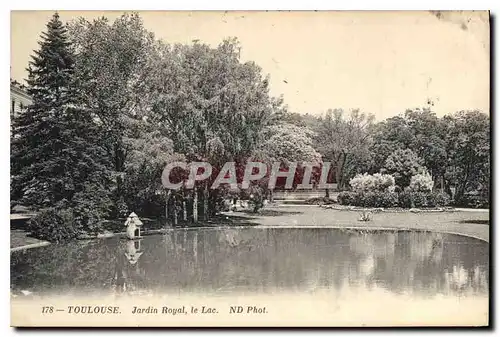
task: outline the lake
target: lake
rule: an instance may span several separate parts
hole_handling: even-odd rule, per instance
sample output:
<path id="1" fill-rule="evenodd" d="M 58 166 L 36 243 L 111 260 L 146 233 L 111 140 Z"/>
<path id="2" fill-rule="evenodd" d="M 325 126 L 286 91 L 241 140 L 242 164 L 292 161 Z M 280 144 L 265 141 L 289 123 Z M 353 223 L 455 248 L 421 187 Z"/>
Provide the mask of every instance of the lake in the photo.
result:
<path id="1" fill-rule="evenodd" d="M 11 295 L 24 300 L 30 297 L 40 300 L 57 297 L 98 298 L 111 295 L 115 298 L 139 298 L 143 296 L 198 299 L 210 297 L 213 304 L 218 297 L 220 305 L 227 306 L 227 302 L 239 298 L 255 299 L 253 303 L 271 303 L 282 309 L 286 299 L 297 306 L 291 314 L 303 318 L 301 308 L 308 307 L 308 312 L 319 310 L 333 313 L 317 323 L 339 322 L 343 325 L 357 325 L 361 321 L 373 324 L 420 324 L 435 319 L 437 324 L 461 322 L 465 324 L 486 323 L 488 314 L 489 243 L 477 239 L 458 235 L 417 231 L 367 231 L 314 228 L 249 228 L 187 229 L 172 230 L 162 235 L 147 236 L 140 240 L 130 241 L 118 237 L 91 241 L 82 241 L 15 252 L 11 254 Z"/>
<path id="2" fill-rule="evenodd" d="M 488 293 L 488 243 L 472 238 L 457 235 L 415 231 L 373 232 L 345 231 L 333 229 L 280 229 L 244 228 L 240 229 L 207 229 L 173 230 L 164 235 L 148 236 L 136 242 L 117 238 L 78 242 L 62 245 L 54 245 L 13 253 L 11 260 L 11 287 L 13 291 L 28 290 L 36 294 L 123 291 L 244 293 L 251 292 L 310 291 L 317 289 L 340 289 L 354 285 L 362 285 L 368 288 L 376 285 L 394 293 L 410 293 L 416 296 L 484 294 Z"/>

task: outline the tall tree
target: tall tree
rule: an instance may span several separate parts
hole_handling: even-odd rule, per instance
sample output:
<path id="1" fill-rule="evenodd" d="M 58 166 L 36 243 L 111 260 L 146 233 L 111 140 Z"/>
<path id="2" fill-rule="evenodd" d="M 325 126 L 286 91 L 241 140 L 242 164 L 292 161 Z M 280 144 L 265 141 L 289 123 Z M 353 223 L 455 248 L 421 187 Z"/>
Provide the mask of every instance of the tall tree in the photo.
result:
<path id="1" fill-rule="evenodd" d="M 260 68 L 254 62 L 240 63 L 239 45 L 235 39 L 226 39 L 216 48 L 195 41 L 192 45 L 177 45 L 171 46 L 161 43 L 157 45 L 158 54 L 146 67 L 147 73 L 154 74 L 147 83 L 155 100 L 148 115 L 151 120 L 169 130 L 175 152 L 184 154 L 189 161 L 208 160 L 214 167 L 214 172 L 218 171 L 226 161 L 234 161 L 238 162 L 247 160 L 259 143 L 262 129 L 272 120 L 273 114 L 280 110 L 281 101 L 272 99 L 269 95 L 269 79 L 262 76 Z M 218 192 L 209 190 L 210 180 L 196 184 L 193 193 L 193 207 L 197 210 L 198 191 L 202 190 L 204 215 L 208 214 L 208 201 Z"/>
<path id="2" fill-rule="evenodd" d="M 390 118 L 378 124 L 374 131 L 374 141 L 371 148 L 373 153 L 372 172 L 377 172 L 382 169 L 388 157 L 397 150 L 402 150 L 409 149 L 422 159 L 422 163 L 433 177 L 435 182 L 442 186 L 442 181 L 444 176 L 446 165 L 443 165 L 447 159 L 445 136 L 446 132 L 443 120 L 438 118 L 430 108 L 407 109 L 404 114 Z"/>
<path id="3" fill-rule="evenodd" d="M 284 123 L 280 123 L 265 128 L 263 132 L 263 141 L 256 150 L 257 154 L 260 155 L 269 162 L 279 162 L 286 165 L 292 162 L 311 162 L 320 163 L 321 159 L 321 155 L 315 150 L 313 145 L 315 134 L 306 127 L 300 127 L 292 124 Z"/>
<path id="4" fill-rule="evenodd" d="M 315 134 L 309 128 L 283 122 L 278 123 L 264 128 L 262 132 L 262 142 L 255 150 L 251 160 L 261 161 L 266 164 L 268 169 L 266 177 L 258 183 L 263 191 L 268 192 L 271 203 L 273 200 L 273 190 L 268 190 L 268 180 L 270 175 L 270 171 L 274 163 L 279 163 L 283 169 L 288 169 L 291 163 L 298 163 L 294 181 L 294 188 L 297 184 L 302 182 L 303 175 L 305 167 L 304 163 L 312 163 L 318 166 L 321 164 L 321 154 L 316 151 L 314 147 L 314 140 Z M 316 178 L 317 170 L 313 170 L 312 179 Z M 282 185 L 280 179 L 278 179 L 276 186 Z"/>
<path id="5" fill-rule="evenodd" d="M 81 105 L 82 92 L 76 82 L 74 74 L 74 58 L 66 27 L 60 20 L 57 12 L 48 23 L 46 32 L 42 33 L 39 50 L 35 51 L 29 66 L 28 93 L 34 102 L 20 115 L 15 124 L 15 132 L 16 136 L 13 140 L 11 160 L 13 178 L 12 189 L 22 204 L 37 209 L 54 206 L 78 206 L 82 209 L 84 200 L 86 206 L 104 211 L 108 194 L 106 188 L 110 183 L 103 149 L 99 144 L 100 139 L 91 113 Z"/>
<path id="6" fill-rule="evenodd" d="M 348 180 L 356 174 L 366 171 L 364 163 L 368 160 L 370 154 L 368 150 L 371 140 L 370 128 L 373 124 L 374 116 L 360 112 L 359 109 L 353 109 L 346 117 L 342 109 L 335 109 L 333 110 L 328 110 L 325 116 L 320 119 L 320 124 L 317 131 L 317 149 L 322 154 L 325 161 L 331 161 L 335 168 L 336 176 L 336 181 L 339 188 L 347 187 Z"/>
<path id="7" fill-rule="evenodd" d="M 125 14 L 111 23 L 104 17 L 89 21 L 83 18 L 70 23 L 69 27 L 72 41 L 75 47 L 75 72 L 82 90 L 82 103 L 93 115 L 98 123 L 102 141 L 108 153 L 110 168 L 114 173 L 115 188 L 114 193 L 114 203 L 119 208 L 123 203 L 123 179 L 126 169 L 127 158 L 132 149 L 126 139 L 134 129 L 134 125 L 143 117 L 149 103 L 147 93 L 144 89 L 145 76 L 141 73 L 149 57 L 153 57 L 154 36 L 144 28 L 142 20 L 138 14 Z"/>
<path id="8" fill-rule="evenodd" d="M 172 141 L 169 139 L 158 129 L 146 122 L 142 121 L 137 123 L 130 132 L 129 136 L 124 139 L 126 146 L 130 149 L 127 158 L 123 183 L 123 198 L 128 212 L 133 210 L 135 212 L 147 215 L 158 215 L 162 214 L 165 206 L 165 200 L 162 191 L 161 174 L 166 164 L 173 161 L 183 161 L 183 156 L 173 153 L 173 148 Z"/>
<path id="9" fill-rule="evenodd" d="M 489 199 L 490 172 L 490 120 L 489 116 L 478 111 L 460 111 L 452 115 L 445 116 L 444 120 L 447 127 L 446 141 L 447 145 L 448 161 L 447 165 L 446 180 L 448 187 L 456 187 L 455 200 L 459 201 L 468 191 L 478 190 L 483 194 L 485 198 Z"/>

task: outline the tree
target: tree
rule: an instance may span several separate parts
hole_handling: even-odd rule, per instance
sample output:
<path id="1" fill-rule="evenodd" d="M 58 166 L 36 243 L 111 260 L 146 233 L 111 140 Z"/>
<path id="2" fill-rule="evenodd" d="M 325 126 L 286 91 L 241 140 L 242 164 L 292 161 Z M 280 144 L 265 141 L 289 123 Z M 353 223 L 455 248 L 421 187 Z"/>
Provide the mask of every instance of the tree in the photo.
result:
<path id="1" fill-rule="evenodd" d="M 339 189 L 346 187 L 350 178 L 357 174 L 365 172 L 370 155 L 368 150 L 371 142 L 371 136 L 370 131 L 375 116 L 363 113 L 356 109 L 350 111 L 349 115 L 345 118 L 343 109 L 336 109 L 334 110 L 328 110 L 325 116 L 320 119 L 320 124 L 317 131 L 317 149 L 322 155 L 324 161 L 331 161 L 336 170 L 336 180 Z"/>
<path id="2" fill-rule="evenodd" d="M 56 12 L 48 23 L 46 32 L 42 33 L 39 50 L 35 51 L 29 66 L 28 93 L 34 101 L 17 119 L 14 126 L 16 136 L 13 140 L 11 160 L 13 178 L 12 185 L 14 196 L 24 205 L 38 209 L 54 206 L 73 209 L 75 216 L 84 222 L 86 226 L 97 226 L 101 215 L 106 214 L 108 203 L 109 172 L 104 150 L 100 145 L 100 136 L 90 111 L 81 104 L 82 92 L 76 82 L 74 71 L 74 57 L 66 29 Z M 98 217 L 88 217 L 92 213 Z"/>
<path id="3" fill-rule="evenodd" d="M 144 28 L 142 20 L 138 14 L 125 14 L 111 23 L 104 17 L 91 21 L 81 18 L 73 22 L 69 26 L 71 39 L 75 47 L 75 72 L 82 94 L 82 104 L 91 112 L 98 123 L 100 136 L 108 154 L 110 165 L 109 169 L 113 171 L 115 184 L 114 201 L 117 209 L 123 204 L 123 178 L 126 168 L 127 158 L 131 150 L 125 139 L 130 136 L 135 124 L 141 120 L 149 106 L 150 100 L 145 85 L 148 77 L 143 72 L 147 59 L 154 56 L 154 36 Z"/>
<path id="4" fill-rule="evenodd" d="M 306 127 L 301 127 L 286 123 L 279 123 L 265 128 L 262 142 L 257 151 L 262 157 L 270 162 L 274 161 L 286 164 L 293 162 L 314 162 L 319 163 L 321 160 L 321 155 L 314 149 L 313 145 L 315 134 Z"/>
<path id="5" fill-rule="evenodd" d="M 373 159 L 371 171 L 378 172 L 384 165 L 388 157 L 396 150 L 400 150 L 409 149 L 416 153 L 423 161 L 423 165 L 428 169 L 435 180 L 435 182 L 440 184 L 445 172 L 446 153 L 445 134 L 443 121 L 436 116 L 429 108 L 416 109 L 409 109 L 401 116 L 396 116 L 388 119 L 378 124 L 374 131 L 374 141 L 371 147 L 373 155 Z"/>
<path id="6" fill-rule="evenodd" d="M 414 136 L 408 125 L 408 121 L 402 116 L 396 116 L 387 119 L 375 125 L 373 129 L 373 142 L 370 147 L 370 149 L 373 154 L 372 166 L 370 171 L 374 172 L 378 172 L 383 168 L 388 157 L 395 151 L 410 148 L 414 140 Z"/>
<path id="7" fill-rule="evenodd" d="M 485 199 L 489 199 L 490 171 L 490 121 L 489 116 L 478 111 L 460 111 L 452 115 L 445 116 L 444 119 L 447 127 L 446 142 L 448 157 L 448 162 L 446 174 L 447 185 L 456 187 L 455 200 L 459 202 L 467 192 L 477 190 L 481 192 Z"/>
<path id="8" fill-rule="evenodd" d="M 414 136 L 413 142 L 410 147 L 423 161 L 423 165 L 428 169 L 430 174 L 434 179 L 436 183 L 442 184 L 441 178 L 443 178 L 445 171 L 445 165 L 442 164 L 446 162 L 447 158 L 444 124 L 443 120 L 438 118 L 429 108 L 420 109 L 407 110 L 404 117 L 408 120 L 408 124 Z"/>
<path id="9" fill-rule="evenodd" d="M 425 172 L 425 167 L 422 166 L 423 161 L 412 150 L 408 149 L 403 150 L 399 149 L 391 154 L 387 159 L 381 172 L 384 173 L 393 175 L 395 179 L 396 185 L 402 188 L 409 186 L 412 176 L 421 173 Z"/>
<path id="10" fill-rule="evenodd" d="M 280 109 L 281 101 L 272 99 L 269 95 L 269 79 L 263 77 L 260 68 L 253 62 L 241 63 L 239 57 L 239 45 L 235 39 L 226 39 L 216 48 L 196 42 L 189 46 L 185 45 L 170 46 L 160 42 L 157 46 L 158 54 L 146 65 L 146 72 L 154 75 L 146 82 L 154 101 L 148 115 L 152 123 L 162 126 L 169 130 L 175 152 L 184 154 L 188 161 L 209 161 L 214 167 L 214 173 L 218 172 L 225 161 L 245 162 L 250 156 L 259 143 L 262 129 L 269 124 L 274 113 Z M 215 198 L 219 191 L 209 190 L 210 179 L 196 183 L 193 192 L 193 208 L 197 209 L 198 196 L 200 189 L 203 201 L 204 217 L 208 216 L 214 208 L 208 209 L 209 201 Z"/>
<path id="11" fill-rule="evenodd" d="M 309 128 L 302 126 L 302 127 L 284 122 L 280 123 L 264 128 L 262 135 L 263 140 L 252 156 L 253 160 L 264 162 L 267 166 L 268 172 L 264 179 L 257 183 L 263 191 L 268 192 L 272 202 L 273 190 L 268 190 L 268 185 L 269 173 L 273 164 L 278 163 L 286 170 L 291 163 L 298 163 L 293 186 L 295 186 L 302 181 L 305 163 L 313 163 L 317 165 L 321 164 L 321 155 L 313 148 L 315 134 Z M 312 176 L 314 179 L 319 170 L 314 170 Z M 278 179 L 277 186 L 279 185 L 280 179 Z"/>
<path id="12" fill-rule="evenodd" d="M 161 181 L 161 174 L 166 164 L 173 161 L 183 161 L 183 156 L 173 152 L 173 147 L 172 142 L 165 134 L 167 130 L 162 130 L 144 121 L 138 121 L 133 129 L 129 130 L 129 136 L 124 138 L 124 145 L 129 149 L 123 179 L 122 197 L 127 209 L 126 212 L 132 211 L 149 215 L 162 214 L 166 202 Z"/>

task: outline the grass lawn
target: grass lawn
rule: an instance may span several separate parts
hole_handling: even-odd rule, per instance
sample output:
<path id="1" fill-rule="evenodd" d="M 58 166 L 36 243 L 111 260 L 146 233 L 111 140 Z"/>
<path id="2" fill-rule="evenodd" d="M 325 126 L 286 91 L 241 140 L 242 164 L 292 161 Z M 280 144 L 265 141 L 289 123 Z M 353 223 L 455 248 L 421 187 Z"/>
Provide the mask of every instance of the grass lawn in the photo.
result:
<path id="1" fill-rule="evenodd" d="M 274 206 L 263 209 L 261 214 L 255 214 L 239 212 L 233 212 L 235 216 L 245 215 L 246 220 L 265 226 L 307 226 L 360 227 L 419 229 L 470 235 L 489 242 L 489 212 L 471 212 L 467 211 L 418 213 L 404 212 L 388 212 L 374 213 L 371 221 L 364 222 L 359 220 L 359 212 L 355 211 L 325 209 L 318 206 L 304 206 L 294 205 L 292 206 Z"/>
<path id="2" fill-rule="evenodd" d="M 14 248 L 28 245 L 40 243 L 45 242 L 37 239 L 29 237 L 27 232 L 23 230 L 19 229 L 11 229 L 10 234 L 10 248 Z"/>

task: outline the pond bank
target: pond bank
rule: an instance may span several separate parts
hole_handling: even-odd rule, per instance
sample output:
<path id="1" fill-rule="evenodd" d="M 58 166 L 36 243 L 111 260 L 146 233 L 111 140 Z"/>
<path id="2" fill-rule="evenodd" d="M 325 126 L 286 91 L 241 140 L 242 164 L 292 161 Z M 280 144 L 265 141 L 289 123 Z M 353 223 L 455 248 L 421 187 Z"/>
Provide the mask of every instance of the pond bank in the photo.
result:
<path id="1" fill-rule="evenodd" d="M 319 227 L 341 229 L 391 230 L 395 229 L 410 230 L 421 230 L 448 233 L 468 236 L 489 242 L 489 210 L 471 212 L 456 209 L 452 212 L 423 212 L 419 213 L 405 212 L 388 212 L 373 213 L 371 221 L 358 221 L 360 212 L 354 211 L 327 209 L 318 206 L 304 205 L 293 205 L 294 207 L 279 205 L 274 205 L 263 209 L 261 213 L 235 212 L 227 212 L 223 214 L 225 221 L 219 225 L 214 222 L 206 227 L 185 227 L 190 228 L 244 227 L 253 226 L 260 228 L 268 228 L 315 228 Z M 28 237 L 26 232 L 19 230 L 11 230 L 11 251 L 40 247 L 50 243 Z M 87 239 L 104 238 L 118 236 L 124 236 L 125 232 L 99 234 L 97 237 L 86 237 L 80 239 Z M 167 229 L 151 229 L 142 232 L 144 236 L 164 233 Z"/>
<path id="2" fill-rule="evenodd" d="M 19 250 L 34 248 L 45 246 L 51 243 L 50 242 L 41 240 L 28 236 L 28 232 L 21 229 L 10 229 L 10 242 L 11 252 Z"/>

